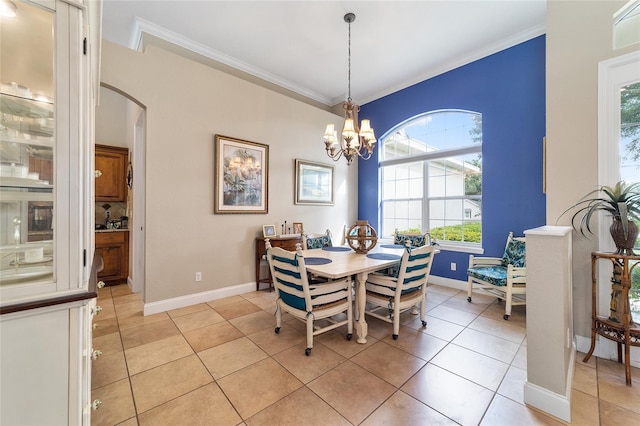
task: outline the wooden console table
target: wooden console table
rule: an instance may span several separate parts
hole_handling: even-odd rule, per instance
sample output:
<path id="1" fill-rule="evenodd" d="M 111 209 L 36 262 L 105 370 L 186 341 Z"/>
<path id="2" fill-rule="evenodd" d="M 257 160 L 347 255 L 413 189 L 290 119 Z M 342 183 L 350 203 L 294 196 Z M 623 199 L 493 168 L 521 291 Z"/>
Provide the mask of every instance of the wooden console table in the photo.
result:
<path id="1" fill-rule="evenodd" d="M 583 361 L 587 362 L 595 349 L 596 333 L 618 343 L 618 362 L 622 363 L 622 348 L 624 344 L 624 356 L 626 384 L 632 386 L 630 363 L 630 346 L 640 346 L 640 324 L 632 322 L 629 299 L 629 290 L 631 286 L 631 274 L 634 268 L 640 264 L 640 256 L 595 252 L 591 254 L 592 272 L 592 320 L 591 347 Z M 620 283 L 622 290 L 620 300 L 622 305 L 616 308 L 622 310 L 619 322 L 607 317 L 597 315 L 597 295 L 598 291 L 597 264 L 599 259 L 607 259 L 612 262 L 615 275 L 617 271 L 620 275 Z"/>
<path id="2" fill-rule="evenodd" d="M 260 278 L 260 267 L 261 263 L 264 259 L 265 251 L 265 242 L 263 237 L 256 237 L 255 265 L 256 283 L 256 291 L 258 291 L 261 282 L 265 282 L 269 284 L 269 291 L 271 291 L 272 285 L 270 271 L 267 278 Z M 272 247 L 280 247 L 288 251 L 294 251 L 297 249 L 296 244 L 301 242 L 301 236 L 286 236 L 284 237 L 269 237 L 270 243 Z"/>

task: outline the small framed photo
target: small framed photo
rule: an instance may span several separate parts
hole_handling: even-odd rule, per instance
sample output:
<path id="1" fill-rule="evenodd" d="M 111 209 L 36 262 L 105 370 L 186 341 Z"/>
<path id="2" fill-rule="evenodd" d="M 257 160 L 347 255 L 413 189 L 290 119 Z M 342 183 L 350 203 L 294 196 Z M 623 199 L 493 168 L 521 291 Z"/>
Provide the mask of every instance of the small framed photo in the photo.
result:
<path id="1" fill-rule="evenodd" d="M 263 225 L 263 236 L 264 238 L 271 237 L 275 237 L 276 235 L 276 229 L 275 225 Z"/>
<path id="2" fill-rule="evenodd" d="M 295 194 L 294 203 L 299 204 L 322 205 L 334 205 L 333 175 L 334 171 L 334 166 L 297 159 L 295 159 Z"/>
<path id="3" fill-rule="evenodd" d="M 299 222 L 294 222 L 293 225 L 293 233 L 296 234 L 303 234 L 303 223 Z"/>

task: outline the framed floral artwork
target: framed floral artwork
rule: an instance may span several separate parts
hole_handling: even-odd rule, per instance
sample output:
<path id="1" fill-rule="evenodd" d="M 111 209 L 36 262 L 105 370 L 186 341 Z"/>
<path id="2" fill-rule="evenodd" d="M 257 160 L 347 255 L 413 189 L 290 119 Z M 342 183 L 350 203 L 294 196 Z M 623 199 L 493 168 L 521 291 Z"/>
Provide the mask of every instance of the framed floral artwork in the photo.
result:
<path id="1" fill-rule="evenodd" d="M 214 213 L 218 214 L 243 213 L 268 213 L 268 159 L 269 149 L 268 145 L 215 134 L 214 159 L 215 163 L 214 190 Z"/>

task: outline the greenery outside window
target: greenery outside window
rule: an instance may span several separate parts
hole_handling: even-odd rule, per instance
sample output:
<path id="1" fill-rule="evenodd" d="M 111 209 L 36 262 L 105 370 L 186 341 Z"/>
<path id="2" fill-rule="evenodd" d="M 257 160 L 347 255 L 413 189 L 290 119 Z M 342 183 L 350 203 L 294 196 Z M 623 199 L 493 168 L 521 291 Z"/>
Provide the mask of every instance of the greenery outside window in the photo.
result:
<path id="1" fill-rule="evenodd" d="M 621 154 L 620 159 L 620 178 L 629 184 L 640 182 L 640 82 L 636 82 L 625 86 L 620 91 L 620 145 L 619 149 Z M 632 273 L 632 287 L 629 294 L 632 320 L 636 322 L 640 322 L 640 267 L 635 267 Z M 636 254 L 640 253 L 640 236 L 635 243 L 634 249 Z M 640 223 L 635 223 L 640 226 Z"/>
<path id="2" fill-rule="evenodd" d="M 425 113 L 397 125 L 381 139 L 381 216 L 382 227 L 381 236 L 391 236 L 395 231 L 423 233 L 429 231 L 431 235 L 442 246 L 481 247 L 482 196 L 482 118 L 480 113 L 460 110 L 440 110 Z"/>

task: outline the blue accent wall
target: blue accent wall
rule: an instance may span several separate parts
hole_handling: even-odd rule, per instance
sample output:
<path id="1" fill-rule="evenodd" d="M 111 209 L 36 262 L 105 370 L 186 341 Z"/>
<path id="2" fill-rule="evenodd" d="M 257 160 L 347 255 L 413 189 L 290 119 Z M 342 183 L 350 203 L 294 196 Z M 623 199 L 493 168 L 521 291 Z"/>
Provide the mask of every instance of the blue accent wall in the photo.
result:
<path id="1" fill-rule="evenodd" d="M 443 109 L 461 109 L 482 113 L 483 129 L 483 225 L 482 229 L 484 256 L 502 256 L 508 233 L 513 230 L 515 236 L 522 236 L 524 230 L 544 225 L 546 220 L 546 200 L 543 190 L 543 138 L 546 132 L 545 111 L 545 35 L 535 38 L 366 104 L 361 107 L 360 118 L 369 118 L 377 134 L 381 136 L 400 123 L 421 113 Z M 370 160 L 358 162 L 358 218 L 368 220 L 376 229 L 380 229 L 379 210 L 379 192 L 378 147 Z M 434 260 L 431 274 L 461 280 L 467 280 L 468 253 L 452 252 L 443 250 Z M 450 262 L 457 262 L 457 271 L 450 271 Z"/>

